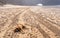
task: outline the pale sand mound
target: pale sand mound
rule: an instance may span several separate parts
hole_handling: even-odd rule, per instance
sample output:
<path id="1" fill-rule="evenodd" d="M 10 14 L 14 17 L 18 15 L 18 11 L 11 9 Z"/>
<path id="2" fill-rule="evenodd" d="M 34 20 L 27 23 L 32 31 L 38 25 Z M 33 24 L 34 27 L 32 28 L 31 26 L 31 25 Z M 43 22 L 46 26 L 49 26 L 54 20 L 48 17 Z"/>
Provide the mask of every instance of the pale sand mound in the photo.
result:
<path id="1" fill-rule="evenodd" d="M 55 8 L 49 7 L 51 8 L 46 7 L 48 8 L 43 7 L 39 7 L 35 6 L 36 7 L 32 6 L 33 7 L 26 6 L 28 7 L 24 6 L 26 7 L 22 6 L 24 7 L 20 6 L 20 7 L 15 8 L 17 7 L 10 8 L 8 7 L 4 8 L 6 7 L 0 7 L 0 38 L 60 38 L 60 8 Z"/>

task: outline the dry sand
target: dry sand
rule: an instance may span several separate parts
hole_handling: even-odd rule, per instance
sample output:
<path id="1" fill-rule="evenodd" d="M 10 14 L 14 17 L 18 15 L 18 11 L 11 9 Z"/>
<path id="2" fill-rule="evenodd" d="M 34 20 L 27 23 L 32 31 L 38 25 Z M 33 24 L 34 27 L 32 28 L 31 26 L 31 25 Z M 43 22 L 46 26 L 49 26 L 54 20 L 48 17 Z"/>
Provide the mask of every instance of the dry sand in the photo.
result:
<path id="1" fill-rule="evenodd" d="M 0 38 L 60 38 L 60 8 L 46 7 L 32 6 L 21 6 L 19 7 L 0 7 Z M 18 29 L 17 30 L 17 28 L 18 28 Z"/>

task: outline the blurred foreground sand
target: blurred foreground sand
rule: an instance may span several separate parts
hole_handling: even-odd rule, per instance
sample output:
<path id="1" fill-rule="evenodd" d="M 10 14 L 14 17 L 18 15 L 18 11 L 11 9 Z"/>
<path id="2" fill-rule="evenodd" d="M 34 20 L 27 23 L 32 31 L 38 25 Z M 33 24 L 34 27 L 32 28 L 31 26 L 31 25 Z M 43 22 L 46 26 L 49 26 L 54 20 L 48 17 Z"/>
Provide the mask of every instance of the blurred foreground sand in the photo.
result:
<path id="1" fill-rule="evenodd" d="M 48 7 L 50 8 L 46 7 L 32 6 L 14 6 L 10 7 L 0 7 L 0 38 L 60 38 L 60 8 L 58 8 Z M 18 28 L 18 27 L 22 29 L 18 32 L 13 31 L 17 28 Z M 24 26 L 24 27 L 23 28 L 23 26 Z"/>

